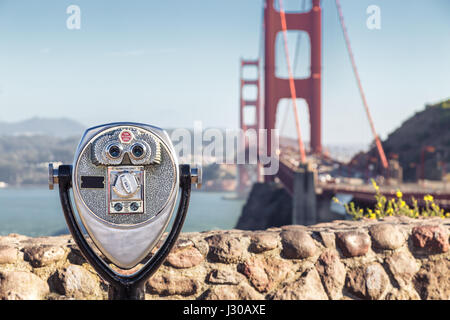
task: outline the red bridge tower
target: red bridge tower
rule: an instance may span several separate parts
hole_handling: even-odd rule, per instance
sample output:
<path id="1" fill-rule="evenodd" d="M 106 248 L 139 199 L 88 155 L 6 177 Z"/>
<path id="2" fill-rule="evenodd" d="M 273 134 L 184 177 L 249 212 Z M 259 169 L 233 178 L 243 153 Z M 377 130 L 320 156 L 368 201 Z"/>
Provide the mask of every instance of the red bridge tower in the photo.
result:
<path id="1" fill-rule="evenodd" d="M 243 136 L 246 141 L 243 141 L 246 157 L 247 159 L 247 153 L 249 146 L 249 142 L 245 133 L 248 129 L 253 129 L 257 131 L 260 127 L 260 84 L 259 60 L 241 60 L 240 81 L 240 127 L 244 134 Z M 240 194 L 243 194 L 250 185 L 250 178 L 248 170 L 250 169 L 245 164 L 238 164 L 238 190 Z M 256 68 L 257 72 L 256 79 L 244 79 L 244 69 L 247 67 L 251 67 Z M 244 94 L 245 87 L 250 87 L 252 86 L 256 87 L 256 98 L 251 100 L 245 99 Z M 245 119 L 245 109 L 250 108 L 248 107 L 254 108 L 254 119 Z M 259 169 L 256 176 L 259 181 Z"/>
<path id="2" fill-rule="evenodd" d="M 286 13 L 286 22 L 288 30 L 296 30 L 308 33 L 311 44 L 311 68 L 310 77 L 305 79 L 295 79 L 295 87 L 298 98 L 303 98 L 307 103 L 309 111 L 310 129 L 310 143 L 312 153 L 318 154 L 322 154 L 321 133 L 321 68 L 322 50 L 321 43 L 322 39 L 321 32 L 321 14 L 320 0 L 313 0 L 312 8 L 309 12 L 295 13 Z M 277 109 L 279 101 L 284 98 L 291 98 L 291 94 L 288 79 L 282 79 L 275 76 L 275 47 L 277 35 L 282 29 L 280 14 L 274 7 L 274 0 L 266 0 L 264 16 L 265 32 L 265 51 L 264 88 L 265 92 L 264 103 L 264 121 L 263 128 L 267 130 L 268 137 L 267 142 L 267 154 L 270 155 L 276 150 L 271 150 L 271 129 L 275 129 Z M 265 181 L 273 181 L 274 177 L 265 175 Z"/>

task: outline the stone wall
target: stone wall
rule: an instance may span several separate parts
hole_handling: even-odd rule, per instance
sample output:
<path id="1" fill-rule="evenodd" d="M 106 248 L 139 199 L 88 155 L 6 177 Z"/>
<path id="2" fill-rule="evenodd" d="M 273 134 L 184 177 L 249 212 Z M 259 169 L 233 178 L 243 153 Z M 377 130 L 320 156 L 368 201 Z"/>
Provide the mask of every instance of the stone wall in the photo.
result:
<path id="1" fill-rule="evenodd" d="M 310 226 L 289 226 L 254 232 L 237 230 L 182 234 L 177 244 L 165 263 L 146 285 L 146 299 L 450 299 L 450 267 L 449 236 L 450 220 L 436 219 L 416 220 L 393 217 L 379 221 L 367 220 L 357 222 L 347 221 L 338 221 Z M 69 236 L 33 238 L 18 235 L 0 236 L 0 299 L 103 299 L 107 297 L 105 284 L 85 261 Z"/>

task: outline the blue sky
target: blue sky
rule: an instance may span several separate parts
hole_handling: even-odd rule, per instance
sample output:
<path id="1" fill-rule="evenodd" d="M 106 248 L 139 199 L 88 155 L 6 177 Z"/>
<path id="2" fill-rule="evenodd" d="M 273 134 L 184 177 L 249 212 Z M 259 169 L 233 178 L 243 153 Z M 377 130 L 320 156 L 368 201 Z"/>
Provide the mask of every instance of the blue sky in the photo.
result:
<path id="1" fill-rule="evenodd" d="M 238 123 L 238 82 L 240 57 L 253 58 L 258 55 L 261 25 L 262 0 L 243 0 L 87 1 L 44 0 L 40 1 L 0 0 L 0 121 L 16 121 L 34 116 L 47 117 L 70 117 L 88 126 L 107 122 L 124 120 L 145 122 L 164 127 L 192 127 L 195 120 L 203 121 L 204 126 L 236 128 Z M 426 103 L 432 103 L 450 97 L 450 0 L 341 0 L 357 63 L 377 129 L 383 138 L 414 112 L 422 109 Z M 351 69 L 333 0 L 323 0 L 323 143 L 369 143 L 372 138 Z M 81 7 L 81 30 L 68 30 L 66 26 L 66 9 L 71 3 Z M 381 10 L 381 30 L 369 30 L 366 26 L 366 7 L 377 4 Z M 306 68 L 307 47 L 302 40 L 297 74 Z M 303 136 L 308 140 L 307 116 L 305 110 L 301 111 Z M 284 132 L 290 136 L 295 132 L 293 118 L 289 117 Z M 283 0 L 287 9 L 299 7 L 302 0 Z M 289 34 L 291 57 L 295 47 L 296 34 Z M 279 69 L 285 69 L 281 50 Z"/>

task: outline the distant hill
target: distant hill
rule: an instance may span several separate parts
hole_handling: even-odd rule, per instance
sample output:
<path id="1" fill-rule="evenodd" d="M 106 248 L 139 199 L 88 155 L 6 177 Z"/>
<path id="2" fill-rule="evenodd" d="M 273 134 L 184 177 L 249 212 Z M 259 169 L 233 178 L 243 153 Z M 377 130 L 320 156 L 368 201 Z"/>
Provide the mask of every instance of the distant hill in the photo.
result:
<path id="1" fill-rule="evenodd" d="M 72 163 L 74 152 L 80 138 L 78 137 L 64 138 L 52 136 L 35 135 L 31 136 L 21 135 L 15 136 L 0 136 L 0 180 L 13 186 L 22 185 L 32 185 L 45 184 L 48 179 L 48 162 L 62 162 L 66 164 Z"/>
<path id="2" fill-rule="evenodd" d="M 426 152 L 424 157 L 425 163 L 425 179 L 439 180 L 443 173 L 443 169 L 450 173 L 450 99 L 433 105 L 427 105 L 424 110 L 417 112 L 403 123 L 399 128 L 392 132 L 382 144 L 388 158 L 398 158 L 404 173 L 404 179 L 408 181 L 416 180 L 420 165 L 422 150 L 427 146 L 431 146 L 431 152 Z M 361 164 L 367 163 L 367 156 L 377 160 L 378 156 L 376 148 L 373 147 L 368 153 L 362 153 L 356 156 L 355 160 Z"/>
<path id="3" fill-rule="evenodd" d="M 0 136 L 11 135 L 17 136 L 18 135 L 43 135 L 59 137 L 64 137 L 81 136 L 85 129 L 85 127 L 76 121 L 65 118 L 55 119 L 35 117 L 27 120 L 16 122 L 0 122 Z"/>

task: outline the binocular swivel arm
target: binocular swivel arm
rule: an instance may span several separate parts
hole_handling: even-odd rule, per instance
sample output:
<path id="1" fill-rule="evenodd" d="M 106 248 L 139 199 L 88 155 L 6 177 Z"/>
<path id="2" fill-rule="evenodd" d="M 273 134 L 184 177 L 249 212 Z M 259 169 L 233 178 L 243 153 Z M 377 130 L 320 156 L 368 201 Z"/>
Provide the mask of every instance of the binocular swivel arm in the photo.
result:
<path id="1" fill-rule="evenodd" d="M 109 293 L 109 300 L 143 300 L 145 297 L 145 282 L 159 267 L 164 261 L 167 256 L 174 245 L 183 225 L 188 208 L 191 190 L 191 183 L 201 184 L 201 172 L 197 172 L 196 168 L 191 169 L 189 165 L 179 165 L 180 176 L 179 179 L 179 186 L 181 190 L 181 194 L 176 216 L 173 223 L 172 228 L 159 250 L 146 263 L 140 270 L 130 275 L 121 275 L 111 269 L 93 250 L 86 240 L 76 219 L 70 197 L 69 191 L 72 187 L 72 165 L 62 165 L 57 169 L 49 168 L 50 178 L 49 177 L 50 188 L 53 189 L 53 184 L 58 183 L 59 187 L 60 200 L 68 227 L 79 249 L 87 260 L 104 280 L 110 284 Z"/>

